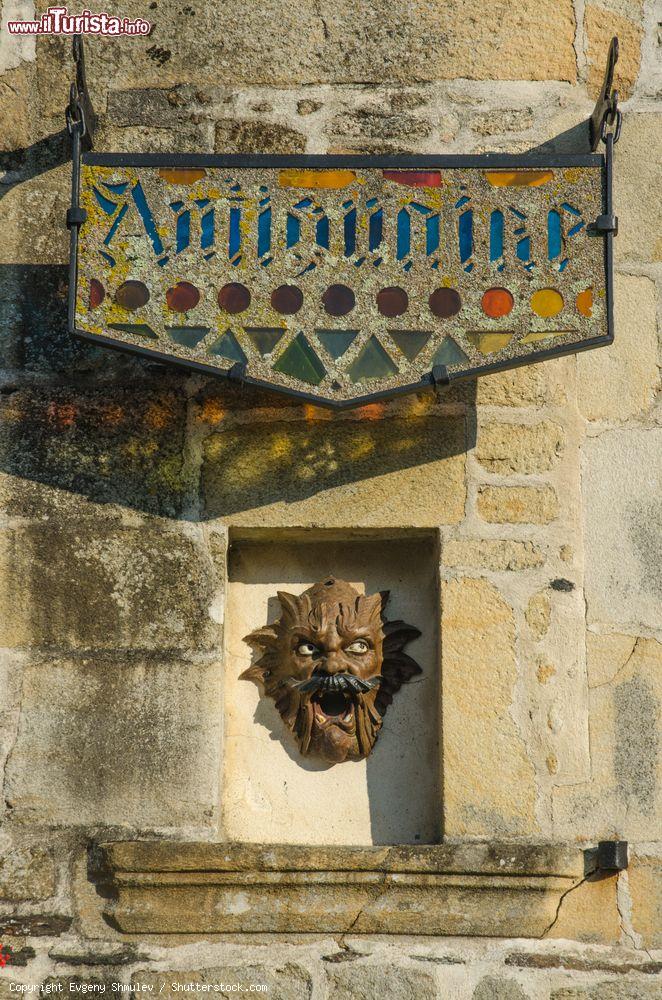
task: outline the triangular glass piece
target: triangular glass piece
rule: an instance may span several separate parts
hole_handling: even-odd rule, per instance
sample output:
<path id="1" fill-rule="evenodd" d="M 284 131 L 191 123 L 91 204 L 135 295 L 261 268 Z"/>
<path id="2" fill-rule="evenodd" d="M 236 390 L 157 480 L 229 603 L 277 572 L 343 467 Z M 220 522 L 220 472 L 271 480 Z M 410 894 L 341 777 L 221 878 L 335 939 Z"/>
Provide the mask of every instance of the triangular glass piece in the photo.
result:
<path id="1" fill-rule="evenodd" d="M 389 330 L 389 334 L 399 349 L 409 361 L 413 361 L 427 343 L 431 335 L 431 331 Z"/>
<path id="2" fill-rule="evenodd" d="M 158 339 L 158 335 L 154 331 L 148 324 L 113 323 L 109 323 L 109 328 L 117 330 L 126 333 L 147 337 L 151 339 Z"/>
<path id="3" fill-rule="evenodd" d="M 362 351 L 349 368 L 349 376 L 352 382 L 356 383 L 371 379 L 387 377 L 398 373 L 398 369 L 377 338 L 373 335 L 368 341 Z"/>
<path id="4" fill-rule="evenodd" d="M 273 370 L 296 378 L 316 386 L 325 378 L 326 370 L 322 363 L 308 342 L 303 333 L 299 333 L 285 350 L 278 360 L 273 366 Z"/>
<path id="5" fill-rule="evenodd" d="M 206 335 L 210 329 L 206 327 L 178 326 L 176 327 L 167 327 L 167 332 L 173 341 L 187 347 L 194 348 Z"/>
<path id="6" fill-rule="evenodd" d="M 448 366 L 464 362 L 468 360 L 466 355 L 455 341 L 450 336 L 446 336 L 442 342 L 432 360 L 432 366 L 441 365 Z"/>
<path id="7" fill-rule="evenodd" d="M 230 328 L 229 328 L 211 348 L 209 352 L 234 362 L 247 363 L 247 358 L 236 337 Z"/>
<path id="8" fill-rule="evenodd" d="M 282 337 L 285 331 L 279 328 L 247 328 L 246 333 L 250 336 L 251 340 L 261 355 L 264 356 L 271 353 Z"/>
<path id="9" fill-rule="evenodd" d="M 344 355 L 357 336 L 358 330 L 318 330 L 314 331 L 318 339 L 334 360 Z"/>

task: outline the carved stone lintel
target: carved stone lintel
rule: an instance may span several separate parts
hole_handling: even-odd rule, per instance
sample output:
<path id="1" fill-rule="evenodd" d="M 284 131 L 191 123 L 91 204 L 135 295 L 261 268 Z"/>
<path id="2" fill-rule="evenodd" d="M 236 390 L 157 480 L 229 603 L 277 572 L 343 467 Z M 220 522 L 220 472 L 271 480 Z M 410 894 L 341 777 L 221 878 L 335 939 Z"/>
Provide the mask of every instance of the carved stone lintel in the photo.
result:
<path id="1" fill-rule="evenodd" d="M 361 595 L 348 583 L 330 576 L 298 596 L 278 591 L 282 614 L 278 621 L 249 633 L 244 640 L 262 653 L 258 661 L 242 674 L 242 678 L 260 682 L 267 696 L 272 697 L 283 720 L 296 739 L 301 753 L 318 756 L 330 763 L 362 759 L 373 749 L 387 709 L 400 687 L 421 671 L 420 666 L 404 652 L 405 645 L 422 633 L 403 621 L 387 621 L 383 613 L 390 594 Z"/>
<path id="2" fill-rule="evenodd" d="M 539 937 L 553 923 L 561 896 L 584 878 L 582 850 L 551 845 L 525 845 L 472 842 L 458 845 L 378 847 L 314 847 L 194 843 L 128 842 L 105 845 L 102 850 L 110 884 L 117 899 L 107 916 L 125 933 L 291 933 L 302 932 L 387 934 Z"/>

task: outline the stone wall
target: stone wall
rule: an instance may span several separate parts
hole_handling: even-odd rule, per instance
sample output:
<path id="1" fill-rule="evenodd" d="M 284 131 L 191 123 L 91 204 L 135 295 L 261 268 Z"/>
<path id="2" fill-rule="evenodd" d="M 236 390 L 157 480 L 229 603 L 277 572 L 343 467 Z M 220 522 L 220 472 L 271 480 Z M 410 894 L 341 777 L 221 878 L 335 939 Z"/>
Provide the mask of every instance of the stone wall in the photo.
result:
<path id="1" fill-rule="evenodd" d="M 660 29 L 651 0 L 542 0 L 538 2 L 281 0 L 199 5 L 157 0 L 116 10 L 155 22 L 150 38 L 92 41 L 87 62 L 102 150 L 324 152 L 586 151 L 589 116 L 612 33 L 622 38 L 618 74 L 625 118 L 616 161 L 616 339 L 612 348 L 491 377 L 445 394 L 366 407 L 340 416 L 74 343 L 66 333 L 68 145 L 62 130 L 70 67 L 70 42 L 59 37 L 15 42 L 0 32 L 0 352 L 1 615 L 0 714 L 0 943 L 13 948 L 12 964 L 0 972 L 0 998 L 15 996 L 10 983 L 139 984 L 174 994 L 173 983 L 266 983 L 271 998 L 436 997 L 481 1000 L 642 1000 L 661 996 L 662 856 L 660 437 L 657 335 L 661 270 Z M 98 841 L 159 837 L 180 840 L 224 840 L 223 775 L 224 611 L 228 532 L 288 528 L 347 532 L 425 529 L 439 539 L 443 776 L 440 819 L 445 837 L 592 844 L 604 837 L 631 841 L 628 872 L 582 883 L 564 897 L 544 940 L 343 937 L 300 937 L 132 938 L 112 929 L 90 875 Z M 30 17 L 30 0 L 5 1 L 5 15 Z"/>

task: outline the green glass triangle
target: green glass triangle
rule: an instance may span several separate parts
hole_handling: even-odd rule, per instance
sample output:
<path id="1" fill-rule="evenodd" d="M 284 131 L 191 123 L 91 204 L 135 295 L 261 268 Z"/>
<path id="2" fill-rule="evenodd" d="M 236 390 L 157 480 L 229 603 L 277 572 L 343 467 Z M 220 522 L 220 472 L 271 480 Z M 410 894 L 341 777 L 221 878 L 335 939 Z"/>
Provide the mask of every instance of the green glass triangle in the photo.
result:
<path id="1" fill-rule="evenodd" d="M 432 365 L 443 365 L 447 366 L 467 361 L 467 356 L 451 337 L 447 336 L 442 342 L 432 360 Z"/>
<path id="2" fill-rule="evenodd" d="M 399 349 L 405 356 L 408 360 L 413 361 L 427 343 L 431 335 L 431 331 L 421 331 L 389 330 L 389 334 Z"/>
<path id="3" fill-rule="evenodd" d="M 357 336 L 358 330 L 316 330 L 315 332 L 318 339 L 330 355 L 335 360 L 344 355 Z"/>
<path id="4" fill-rule="evenodd" d="M 303 333 L 299 333 L 286 349 L 273 366 L 273 370 L 296 378 L 313 385 L 318 385 L 325 377 L 326 371 L 322 363 L 308 342 Z"/>
<path id="5" fill-rule="evenodd" d="M 246 331 L 260 354 L 264 356 L 271 353 L 282 337 L 285 331 L 278 328 L 247 328 Z"/>
<path id="6" fill-rule="evenodd" d="M 147 337 L 151 339 L 158 339 L 158 335 L 154 331 L 148 324 L 113 323 L 109 323 L 109 327 L 122 332 Z"/>
<path id="7" fill-rule="evenodd" d="M 168 327 L 166 328 L 170 336 L 173 341 L 187 347 L 194 348 L 206 335 L 210 329 L 206 327 L 196 327 L 180 326 L 178 327 Z"/>
<path id="8" fill-rule="evenodd" d="M 247 359 L 245 354 L 232 330 L 228 329 L 214 345 L 209 352 L 234 362 L 246 363 Z"/>
<path id="9" fill-rule="evenodd" d="M 359 355 L 349 368 L 350 379 L 355 383 L 370 379 L 381 378 L 397 374 L 399 370 L 375 336 L 373 334 Z"/>

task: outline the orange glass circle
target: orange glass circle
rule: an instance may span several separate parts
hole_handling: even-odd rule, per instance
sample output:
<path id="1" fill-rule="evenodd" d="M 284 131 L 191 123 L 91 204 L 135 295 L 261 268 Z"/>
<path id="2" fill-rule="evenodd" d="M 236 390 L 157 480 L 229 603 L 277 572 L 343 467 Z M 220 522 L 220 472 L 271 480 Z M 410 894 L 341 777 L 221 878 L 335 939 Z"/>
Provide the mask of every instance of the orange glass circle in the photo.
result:
<path id="1" fill-rule="evenodd" d="M 586 317 L 591 317 L 593 304 L 593 291 L 592 286 L 577 294 L 576 305 L 580 314 Z"/>
<path id="2" fill-rule="evenodd" d="M 556 290 L 552 288 L 545 288 L 537 291 L 532 295 L 530 300 L 531 308 L 538 316 L 546 318 L 555 316 L 563 309 L 564 303 L 562 295 Z"/>
<path id="3" fill-rule="evenodd" d="M 481 305 L 484 313 L 491 318 L 499 318 L 508 315 L 511 311 L 514 305 L 514 299 L 511 293 L 507 289 L 499 287 L 495 287 L 487 290 L 483 295 Z"/>

